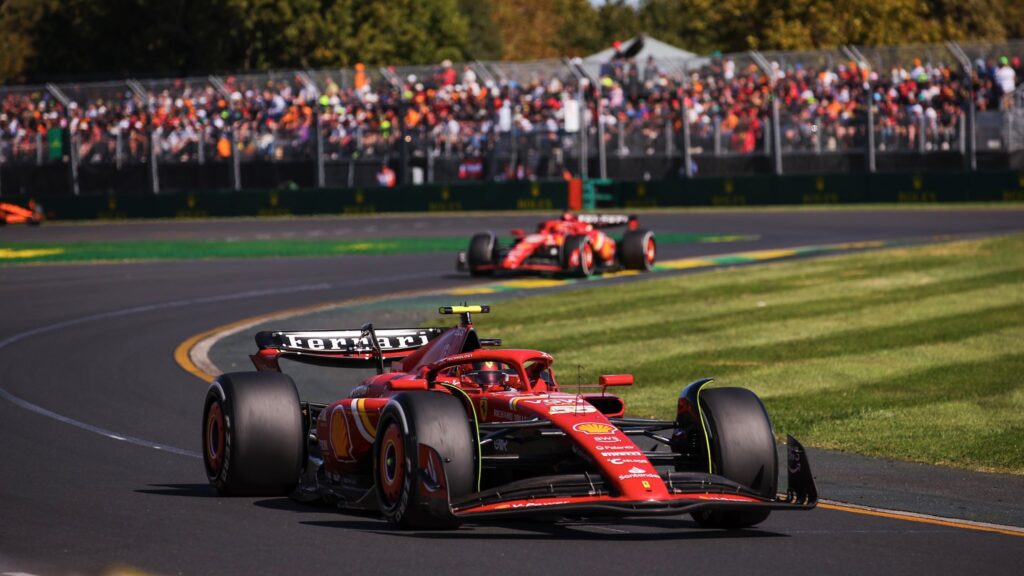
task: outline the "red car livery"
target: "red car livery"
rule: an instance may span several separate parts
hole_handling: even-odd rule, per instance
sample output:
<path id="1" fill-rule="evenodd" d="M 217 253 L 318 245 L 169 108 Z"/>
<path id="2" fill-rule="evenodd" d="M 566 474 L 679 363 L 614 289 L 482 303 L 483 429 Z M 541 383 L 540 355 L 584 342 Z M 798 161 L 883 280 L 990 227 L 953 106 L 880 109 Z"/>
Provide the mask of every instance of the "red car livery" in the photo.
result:
<path id="1" fill-rule="evenodd" d="M 30 200 L 27 208 L 16 204 L 0 202 L 0 225 L 22 223 L 33 225 L 38 225 L 42 223 L 45 217 L 42 207 L 34 201 Z"/>
<path id="2" fill-rule="evenodd" d="M 258 371 L 221 375 L 212 384 L 203 411 L 203 452 L 208 481 L 222 494 L 285 495 L 304 501 L 325 501 L 346 508 L 377 510 L 398 527 L 449 528 L 465 523 L 527 515 L 613 517 L 691 514 L 702 527 L 739 528 L 761 523 L 773 510 L 814 508 L 818 496 L 802 445 L 789 438 L 787 496 L 777 496 L 778 463 L 772 425 L 761 402 L 752 392 L 741 388 L 708 388 L 709 378 L 689 384 L 678 397 L 676 419 L 664 421 L 626 417 L 624 401 L 606 390 L 634 383 L 631 374 L 603 375 L 594 386 L 558 384 L 551 355 L 535 350 L 501 348 L 498 340 L 478 337 L 470 314 L 490 311 L 484 306 L 443 307 L 442 312 L 462 315 L 455 327 L 376 330 L 369 324 L 357 330 L 258 333 L 259 351 L 251 357 Z M 347 397 L 323 405 L 301 400 L 292 378 L 279 372 L 281 358 L 325 366 L 377 368 L 377 372 L 352 390 Z"/>
<path id="3" fill-rule="evenodd" d="M 460 270 L 467 270 L 474 276 L 488 275 L 502 271 L 529 271 L 541 273 L 559 273 L 584 278 L 596 272 L 626 269 L 648 271 L 654 266 L 656 258 L 656 245 L 654 232 L 640 228 L 636 217 L 616 214 L 579 214 L 564 213 L 561 218 L 543 221 L 539 224 L 535 233 L 527 234 L 518 229 L 511 231 L 513 238 L 511 246 L 501 246 L 494 232 L 479 233 L 473 236 L 466 251 L 459 254 L 457 266 Z M 621 238 L 615 239 L 605 232 L 606 228 L 625 226 L 627 231 Z"/>

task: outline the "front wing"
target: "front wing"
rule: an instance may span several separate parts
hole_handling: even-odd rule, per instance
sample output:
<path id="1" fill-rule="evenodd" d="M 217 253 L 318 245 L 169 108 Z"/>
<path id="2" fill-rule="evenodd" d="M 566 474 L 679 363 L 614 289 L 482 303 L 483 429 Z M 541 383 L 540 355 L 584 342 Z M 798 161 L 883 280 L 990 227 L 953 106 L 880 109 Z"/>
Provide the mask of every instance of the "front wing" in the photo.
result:
<path id="1" fill-rule="evenodd" d="M 517 516 L 558 515 L 595 517 L 600 516 L 627 517 L 676 515 L 710 509 L 733 509 L 808 510 L 816 507 L 818 496 L 804 448 L 790 436 L 787 443 L 788 493 L 767 498 L 723 477 L 711 474 L 690 472 L 662 472 L 661 477 L 670 491 L 669 496 L 650 500 L 638 500 L 612 495 L 606 489 L 604 481 L 598 476 L 586 474 L 554 476 L 524 480 L 476 494 L 451 504 L 452 515 L 465 520 L 479 520 L 500 519 Z"/>

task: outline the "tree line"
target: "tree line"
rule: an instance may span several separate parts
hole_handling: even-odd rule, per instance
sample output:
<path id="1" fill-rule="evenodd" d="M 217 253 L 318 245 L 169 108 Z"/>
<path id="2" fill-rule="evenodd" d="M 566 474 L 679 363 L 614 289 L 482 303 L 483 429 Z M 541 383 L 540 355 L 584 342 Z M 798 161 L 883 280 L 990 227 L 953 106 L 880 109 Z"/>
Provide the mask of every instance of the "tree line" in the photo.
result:
<path id="1" fill-rule="evenodd" d="M 998 40 L 1024 37 L 1024 3 L 1020 0 L 844 0 L 840 2 L 801 0 L 519 0 L 0 0 L 0 82 L 8 83 L 135 76 L 189 76 L 216 72 L 295 68 L 352 67 L 357 61 L 370 65 L 430 64 L 445 60 L 525 60 L 589 54 L 641 32 L 696 53 L 827 48 L 843 44 L 889 45 L 950 40 Z"/>

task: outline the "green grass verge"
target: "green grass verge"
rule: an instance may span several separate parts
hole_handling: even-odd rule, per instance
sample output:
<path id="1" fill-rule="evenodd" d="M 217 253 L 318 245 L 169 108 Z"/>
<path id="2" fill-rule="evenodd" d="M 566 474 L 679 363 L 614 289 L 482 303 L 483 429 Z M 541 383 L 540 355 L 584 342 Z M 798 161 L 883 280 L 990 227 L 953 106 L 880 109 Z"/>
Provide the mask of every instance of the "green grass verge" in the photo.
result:
<path id="1" fill-rule="evenodd" d="M 503 338 L 507 347 L 532 347 L 553 353 L 564 390 L 571 390 L 578 363 L 592 382 L 602 373 L 634 372 L 637 385 L 624 391 L 632 415 L 672 418 L 678 391 L 690 381 L 710 375 L 721 385 L 749 387 L 763 398 L 779 434 L 791 433 L 809 445 L 864 454 L 1024 475 L 1024 235 L 984 240 L 905 248 L 672 277 L 500 302 L 491 315 L 476 320 L 485 336 Z"/>
<path id="2" fill-rule="evenodd" d="M 0 264 L 25 263 L 182 259 L 300 257 L 320 257 L 355 254 L 375 255 L 405 253 L 453 252 L 466 249 L 469 236 L 446 237 L 396 238 L 350 240 L 302 239 L 244 240 L 236 241 L 214 240 L 152 240 L 105 242 L 50 243 L 0 243 Z M 755 240 L 756 236 L 720 234 L 695 234 L 668 233 L 657 236 L 661 244 L 672 244 Z"/>

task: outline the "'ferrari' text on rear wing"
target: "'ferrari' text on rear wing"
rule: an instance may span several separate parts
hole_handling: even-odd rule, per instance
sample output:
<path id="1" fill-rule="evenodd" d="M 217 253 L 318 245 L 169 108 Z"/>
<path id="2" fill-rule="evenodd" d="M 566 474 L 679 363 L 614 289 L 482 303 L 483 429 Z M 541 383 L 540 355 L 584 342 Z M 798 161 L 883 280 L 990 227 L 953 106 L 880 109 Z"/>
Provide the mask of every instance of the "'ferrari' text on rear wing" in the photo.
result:
<path id="1" fill-rule="evenodd" d="M 331 353 L 369 353 L 375 349 L 368 333 L 358 330 L 333 330 L 286 332 L 282 331 L 260 332 L 256 335 L 256 342 L 260 349 L 275 348 L 284 352 Z M 442 332 L 440 328 L 413 328 L 409 329 L 388 329 L 374 330 L 379 349 L 385 352 L 410 351 L 420 348 Z"/>
<path id="2" fill-rule="evenodd" d="M 260 351 L 250 357 L 259 371 L 280 371 L 279 358 L 285 358 L 309 364 L 344 367 L 363 367 L 376 366 L 379 372 L 383 371 L 386 363 L 403 358 L 426 345 L 444 331 L 439 328 L 407 328 L 374 330 L 371 324 L 355 330 L 285 331 L 265 331 L 257 333 L 255 338 Z"/>

